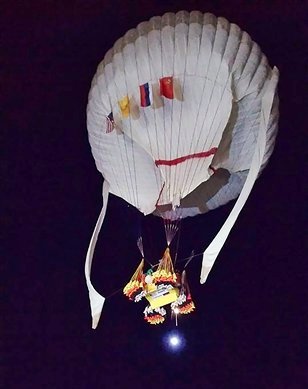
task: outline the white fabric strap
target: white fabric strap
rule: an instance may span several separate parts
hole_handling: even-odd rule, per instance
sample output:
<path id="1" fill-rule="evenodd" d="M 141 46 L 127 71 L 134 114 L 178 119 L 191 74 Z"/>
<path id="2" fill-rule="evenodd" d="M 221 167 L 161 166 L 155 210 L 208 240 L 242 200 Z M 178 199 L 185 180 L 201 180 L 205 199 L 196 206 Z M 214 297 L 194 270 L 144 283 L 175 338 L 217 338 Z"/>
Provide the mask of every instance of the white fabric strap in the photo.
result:
<path id="1" fill-rule="evenodd" d="M 93 286 L 90 279 L 92 263 L 94 251 L 97 240 L 106 212 L 107 205 L 108 201 L 109 189 L 109 183 L 105 180 L 103 184 L 103 189 L 102 193 L 103 201 L 103 205 L 98 219 L 90 242 L 87 253 L 86 257 L 85 266 L 85 276 L 89 294 L 90 303 L 92 318 L 92 328 L 94 329 L 97 327 L 101 314 L 105 299 L 105 298 L 98 293 Z"/>
<path id="2" fill-rule="evenodd" d="M 205 283 L 209 273 L 212 268 L 215 261 L 241 211 L 246 202 L 259 173 L 262 164 L 265 151 L 266 139 L 266 135 L 272 106 L 279 75 L 278 69 L 275 67 L 273 70 L 272 75 L 265 93 L 262 98 L 261 109 L 260 127 L 255 150 L 252 160 L 251 166 L 244 185 L 240 194 L 234 206 L 227 219 L 211 243 L 207 248 L 203 254 L 202 266 L 200 280 L 201 283 Z"/>

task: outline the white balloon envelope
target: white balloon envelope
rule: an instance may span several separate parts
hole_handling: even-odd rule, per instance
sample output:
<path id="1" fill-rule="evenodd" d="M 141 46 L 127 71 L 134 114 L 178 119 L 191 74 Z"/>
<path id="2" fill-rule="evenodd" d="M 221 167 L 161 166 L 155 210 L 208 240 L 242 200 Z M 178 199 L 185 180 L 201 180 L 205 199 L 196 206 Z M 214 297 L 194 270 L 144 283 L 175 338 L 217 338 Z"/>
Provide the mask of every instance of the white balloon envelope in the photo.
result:
<path id="1" fill-rule="evenodd" d="M 155 213 L 164 218 L 175 219 L 196 215 L 216 208 L 239 196 L 234 208 L 218 234 L 204 254 L 201 277 L 201 283 L 205 280 L 251 190 L 256 179 L 266 164 L 273 150 L 277 130 L 278 116 L 278 101 L 276 89 L 279 77 L 277 68 L 272 69 L 258 45 L 236 25 L 207 13 L 181 11 L 175 14 L 169 13 L 140 24 L 118 40 L 99 65 L 91 86 L 87 110 L 87 124 L 90 143 L 97 167 L 104 177 L 104 206 L 90 244 L 86 262 L 86 275 L 90 296 L 94 328 L 97 324 L 104 300 L 95 290 L 89 280 L 94 246 L 104 215 L 109 192 L 122 198 L 145 214 Z"/>

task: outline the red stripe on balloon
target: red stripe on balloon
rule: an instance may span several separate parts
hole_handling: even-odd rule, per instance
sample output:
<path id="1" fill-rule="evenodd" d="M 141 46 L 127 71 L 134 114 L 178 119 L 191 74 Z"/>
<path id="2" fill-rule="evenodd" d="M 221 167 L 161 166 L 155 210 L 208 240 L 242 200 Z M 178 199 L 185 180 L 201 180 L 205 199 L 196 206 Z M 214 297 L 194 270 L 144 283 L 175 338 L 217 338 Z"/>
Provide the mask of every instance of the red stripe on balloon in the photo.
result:
<path id="1" fill-rule="evenodd" d="M 210 149 L 210 150 L 202 152 L 191 154 L 181 157 L 176 158 L 171 160 L 156 160 L 155 163 L 157 166 L 162 165 L 172 166 L 175 165 L 179 164 L 187 160 L 197 158 L 205 158 L 207 157 L 215 154 L 217 150 L 217 147 L 214 147 Z"/>

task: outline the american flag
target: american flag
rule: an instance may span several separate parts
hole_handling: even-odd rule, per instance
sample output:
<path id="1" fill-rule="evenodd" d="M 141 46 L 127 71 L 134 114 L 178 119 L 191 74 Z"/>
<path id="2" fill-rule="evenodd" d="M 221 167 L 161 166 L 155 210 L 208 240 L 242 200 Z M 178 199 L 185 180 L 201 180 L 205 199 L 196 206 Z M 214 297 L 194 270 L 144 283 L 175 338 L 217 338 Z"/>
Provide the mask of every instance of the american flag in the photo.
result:
<path id="1" fill-rule="evenodd" d="M 106 117 L 106 133 L 110 133 L 112 132 L 114 128 L 114 123 L 113 114 L 112 112 L 107 116 Z"/>

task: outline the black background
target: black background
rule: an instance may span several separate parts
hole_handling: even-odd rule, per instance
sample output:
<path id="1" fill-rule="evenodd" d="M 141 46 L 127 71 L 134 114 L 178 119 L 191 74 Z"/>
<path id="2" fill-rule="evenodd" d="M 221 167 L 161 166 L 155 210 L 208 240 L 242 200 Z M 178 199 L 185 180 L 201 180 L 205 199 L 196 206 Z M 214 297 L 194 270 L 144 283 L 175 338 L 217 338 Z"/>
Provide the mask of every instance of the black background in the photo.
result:
<path id="1" fill-rule="evenodd" d="M 307 208 L 304 201 L 306 153 L 305 131 L 307 104 L 303 96 L 307 85 L 307 27 L 304 23 L 306 7 L 304 1 L 120 1 L 5 1 L 1 3 L 1 130 L 4 142 L 3 174 L 4 212 L 1 212 L 4 258 L 1 341 L 2 359 L 1 374 L 4 388 L 157 388 L 260 388 L 295 389 L 308 387 L 306 314 L 307 310 L 307 289 L 305 282 L 307 263 L 304 253 Z M 175 323 L 169 322 L 159 327 L 151 327 L 143 321 L 143 304 L 130 304 L 120 292 L 107 299 L 99 326 L 94 332 L 91 328 L 90 310 L 83 272 L 85 254 L 101 205 L 102 178 L 96 170 L 87 139 L 86 114 L 87 96 L 96 67 L 112 44 L 129 29 L 152 16 L 183 9 L 210 12 L 236 23 L 249 33 L 280 72 L 279 94 L 281 115 L 276 147 L 269 164 L 257 183 L 205 285 L 198 284 L 202 257 L 195 258 L 188 267 L 191 289 L 197 308 L 196 313 L 180 321 L 180 329 L 186 337 L 187 347 L 179 354 L 170 354 L 162 347 L 162 338 Z M 124 286 L 140 259 L 135 242 L 139 232 L 143 232 L 147 257 L 155 261 L 165 247 L 162 222 L 154 217 L 144 218 L 120 199 L 110 195 L 107 213 L 95 254 L 92 279 L 96 288 L 106 297 Z M 205 215 L 182 222 L 179 259 L 189 255 L 191 250 L 202 251 L 211 240 L 231 210 L 232 204 Z"/>

